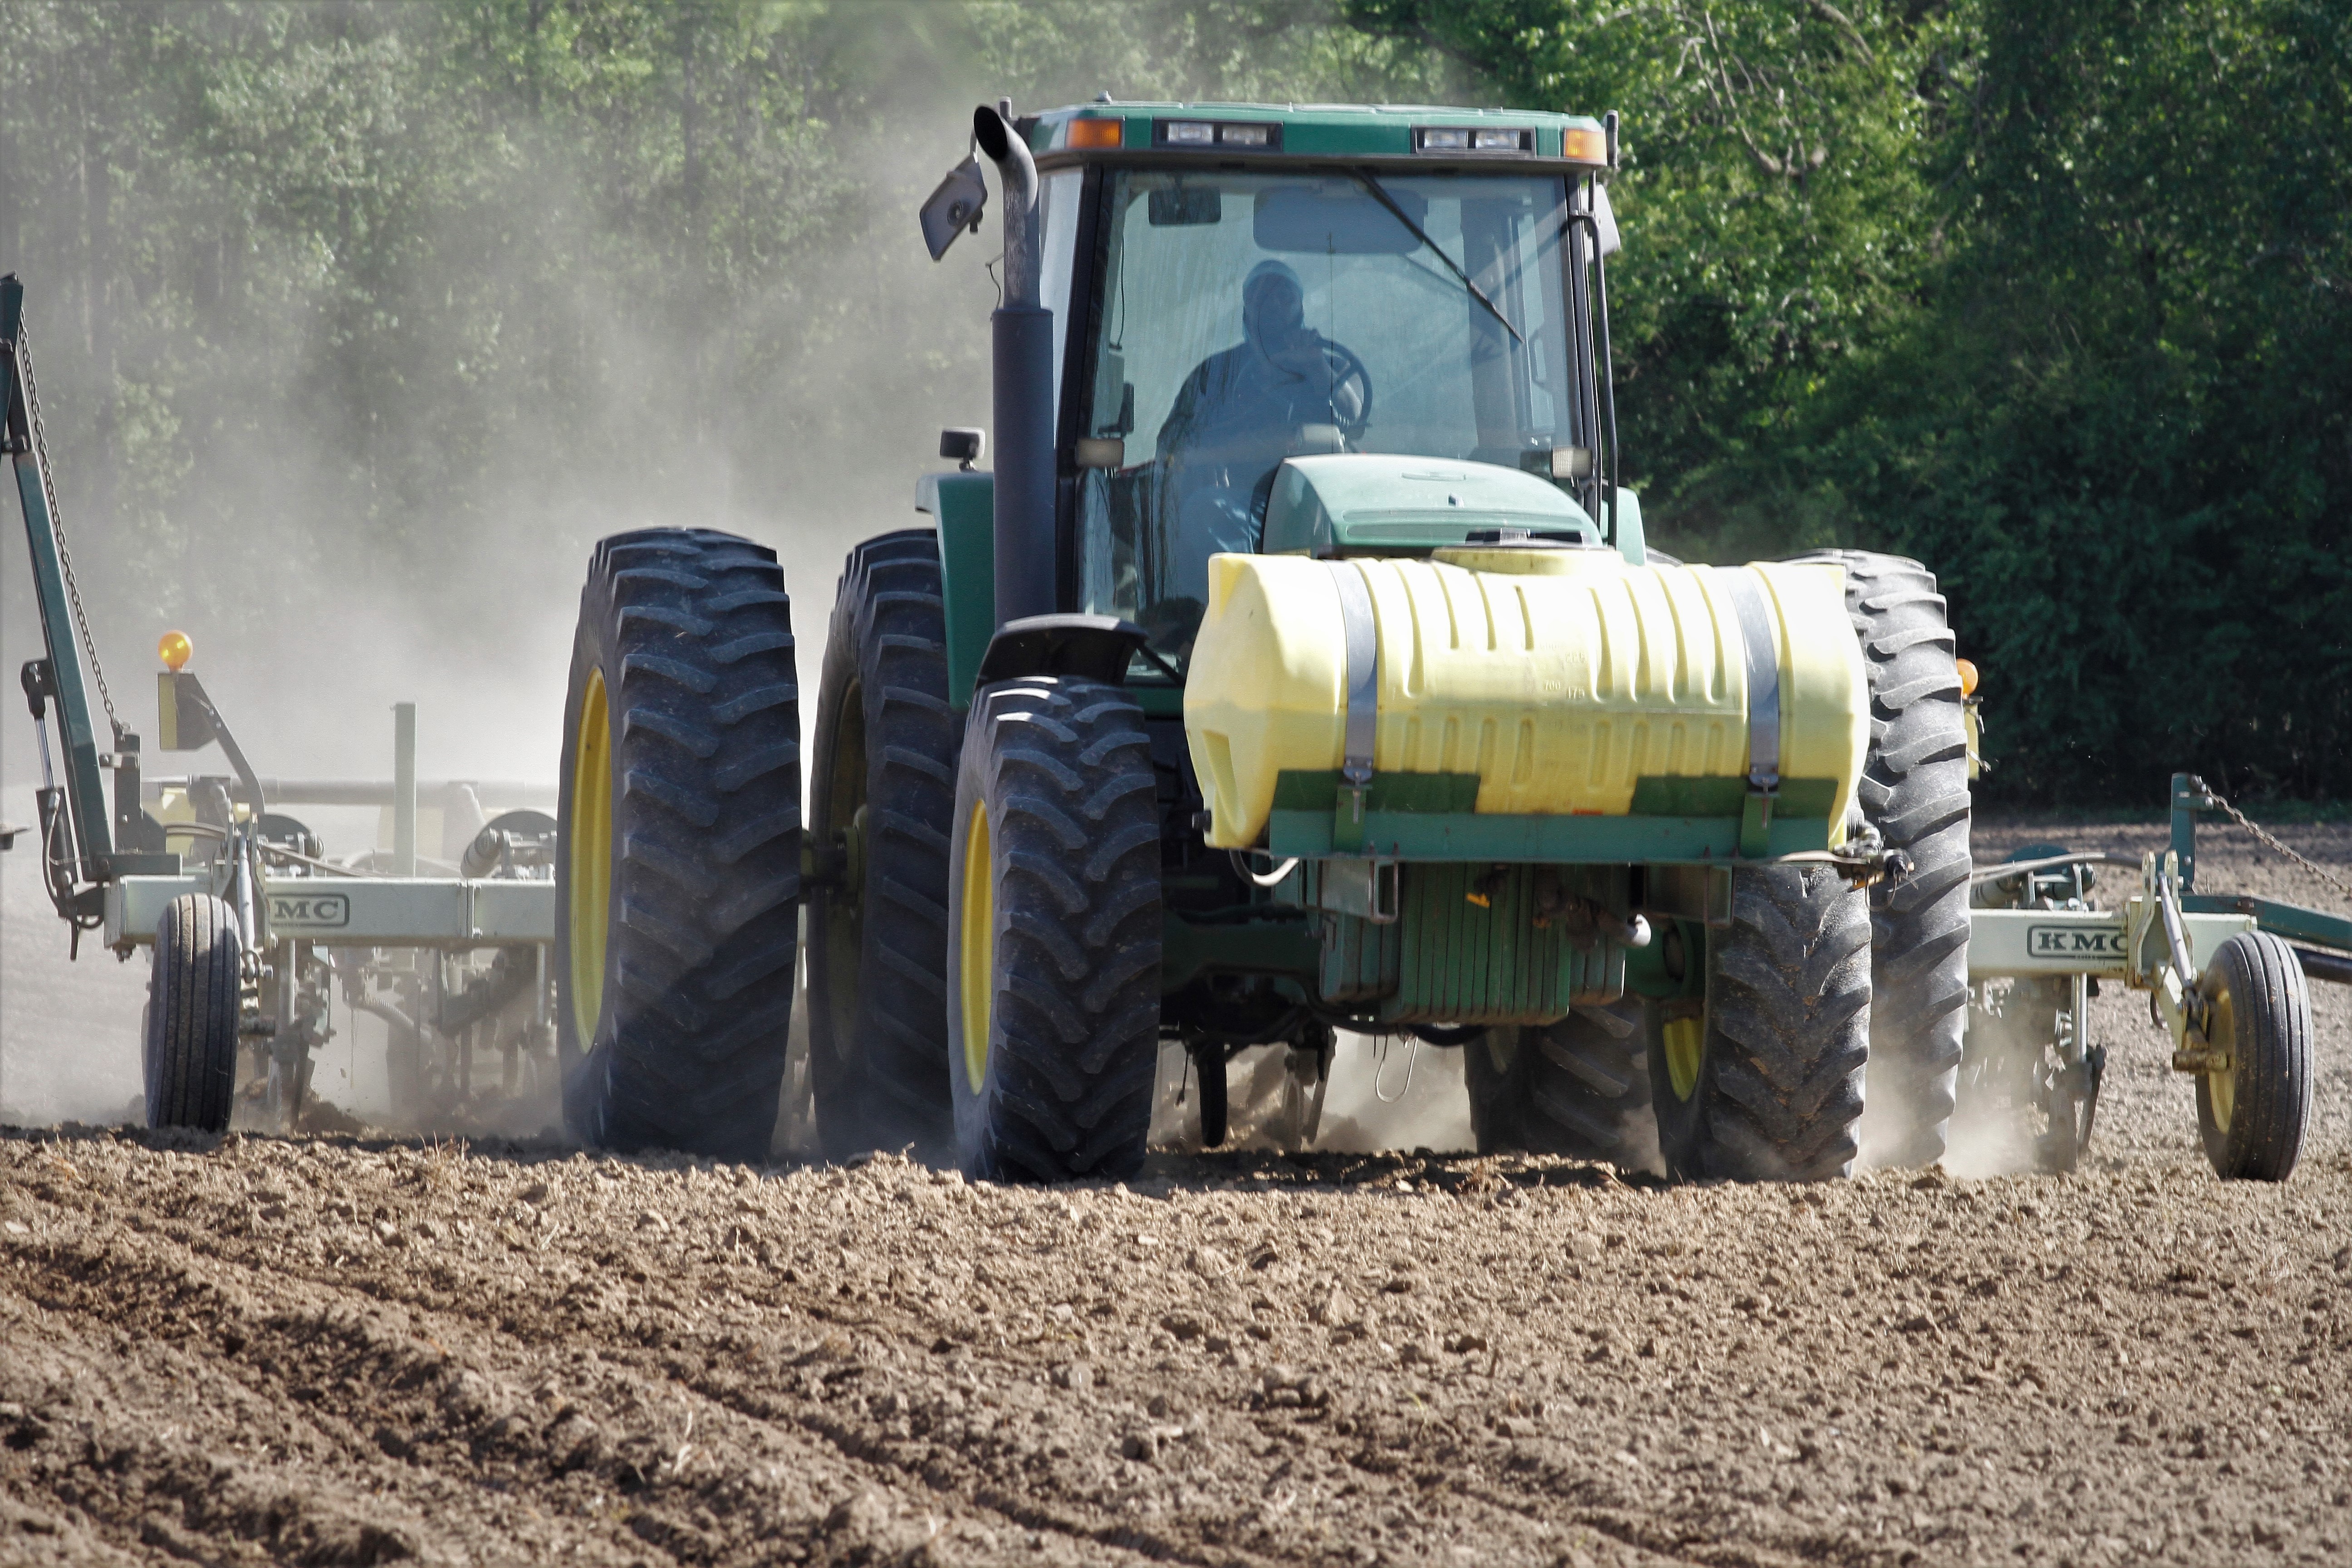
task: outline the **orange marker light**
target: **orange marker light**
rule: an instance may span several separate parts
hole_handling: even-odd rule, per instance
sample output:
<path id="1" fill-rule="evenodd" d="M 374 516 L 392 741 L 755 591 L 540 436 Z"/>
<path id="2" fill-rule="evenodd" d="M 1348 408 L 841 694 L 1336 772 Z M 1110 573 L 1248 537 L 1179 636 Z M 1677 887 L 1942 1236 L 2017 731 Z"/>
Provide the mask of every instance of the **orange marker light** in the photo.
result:
<path id="1" fill-rule="evenodd" d="M 173 672 L 181 671 L 192 657 L 193 647 L 190 640 L 183 632 L 173 630 L 165 633 L 159 641 L 159 655 L 164 664 Z"/>
<path id="2" fill-rule="evenodd" d="M 1963 697 L 1974 695 L 1979 683 L 1979 673 L 1973 663 L 1967 659 L 1961 658 L 1956 660 Z"/>
<path id="3" fill-rule="evenodd" d="M 1600 165 L 1607 164 L 1606 140 L 1604 132 L 1597 128 L 1570 127 L 1563 131 L 1562 157 L 1568 161 Z"/>
<path id="4" fill-rule="evenodd" d="M 1122 143 L 1123 121 L 1112 118 L 1081 118 L 1068 122 L 1066 145 L 1072 149 L 1099 149 L 1118 148 Z"/>

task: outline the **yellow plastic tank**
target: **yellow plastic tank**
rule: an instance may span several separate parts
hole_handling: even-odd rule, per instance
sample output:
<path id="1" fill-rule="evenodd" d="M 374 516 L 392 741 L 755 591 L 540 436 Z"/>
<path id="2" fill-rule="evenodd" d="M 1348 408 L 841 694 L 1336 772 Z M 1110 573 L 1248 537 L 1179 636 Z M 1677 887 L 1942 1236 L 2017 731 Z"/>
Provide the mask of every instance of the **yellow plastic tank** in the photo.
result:
<path id="1" fill-rule="evenodd" d="M 1870 733 L 1866 671 L 1844 605 L 1844 569 L 1833 563 L 1759 563 L 1738 569 L 1628 564 L 1614 551 L 1465 546 L 1440 549 L 1431 560 L 1218 554 L 1210 561 L 1209 602 L 1188 673 L 1183 710 L 1192 761 L 1211 810 L 1210 846 L 1242 848 L 1262 840 L 1282 773 L 1332 773 L 1343 766 L 1346 731 L 1347 629 L 1337 572 L 1360 574 L 1378 626 L 1375 777 L 1402 773 L 1475 775 L 1478 814 L 1630 814 L 1644 780 L 1744 779 L 1748 772 L 1748 674 L 1729 572 L 1753 573 L 1778 645 L 1782 779 L 1832 781 L 1831 844 L 1841 844 Z"/>

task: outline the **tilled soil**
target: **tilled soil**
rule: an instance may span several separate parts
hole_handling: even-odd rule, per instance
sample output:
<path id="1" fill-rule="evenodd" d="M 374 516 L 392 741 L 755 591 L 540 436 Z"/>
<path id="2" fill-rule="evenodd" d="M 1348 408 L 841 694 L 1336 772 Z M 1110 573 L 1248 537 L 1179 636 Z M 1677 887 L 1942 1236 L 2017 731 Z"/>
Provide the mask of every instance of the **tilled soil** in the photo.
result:
<path id="1" fill-rule="evenodd" d="M 2073 1177 L 1879 1172 L 1822 1187 L 1674 1188 L 1565 1162 L 1345 1154 L 1163 1156 L 1125 1188 L 996 1189 L 885 1157 L 852 1168 L 751 1169 L 518 1147 L 82 1131 L 0 1134 L 0 1562 L 1097 1563 L 2336 1563 L 2352 1557 L 2352 1179 L 2343 996 L 2321 991 L 2322 1110 L 2298 1173 L 2281 1187 L 2217 1183 L 2198 1154 L 2190 1102 L 2137 996 L 2100 1002 L 2112 1064 L 2095 1157 Z M 2216 854 L 2200 881 L 2258 888 L 2260 872 Z M 2346 861 L 2347 836 L 2314 830 L 2296 840 Z"/>

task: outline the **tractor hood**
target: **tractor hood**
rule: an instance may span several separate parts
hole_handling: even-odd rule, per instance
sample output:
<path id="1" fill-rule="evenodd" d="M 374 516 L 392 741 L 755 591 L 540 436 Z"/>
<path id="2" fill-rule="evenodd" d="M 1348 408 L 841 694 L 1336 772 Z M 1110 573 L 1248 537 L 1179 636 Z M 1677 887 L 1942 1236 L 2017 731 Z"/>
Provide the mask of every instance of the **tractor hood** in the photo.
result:
<path id="1" fill-rule="evenodd" d="M 1500 539 L 1530 538 L 1601 547 L 1601 532 L 1577 502 L 1554 484 L 1536 475 L 1487 463 L 1382 454 L 1333 454 L 1289 458 L 1278 468 L 1267 506 L 1261 549 L 1266 554 L 1305 554 L 1323 559 L 1366 555 L 1426 555 L 1433 549 L 1469 542 L 1474 532 Z"/>

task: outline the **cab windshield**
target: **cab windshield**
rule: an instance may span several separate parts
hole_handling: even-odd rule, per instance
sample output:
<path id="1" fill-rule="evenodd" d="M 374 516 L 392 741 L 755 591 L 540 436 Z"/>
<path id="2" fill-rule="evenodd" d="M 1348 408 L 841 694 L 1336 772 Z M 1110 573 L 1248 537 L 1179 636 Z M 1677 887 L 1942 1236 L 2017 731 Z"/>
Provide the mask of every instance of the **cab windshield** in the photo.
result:
<path id="1" fill-rule="evenodd" d="M 1339 452 L 1408 454 L 1549 470 L 1549 453 L 1577 441 L 1562 242 L 1569 191 L 1560 176 L 1108 171 L 1104 178 L 1103 282 L 1081 397 L 1081 480 L 1079 567 L 1087 608 L 1139 621 L 1164 654 L 1183 654 L 1203 611 L 1210 554 L 1256 549 L 1276 468 L 1289 456 Z"/>

